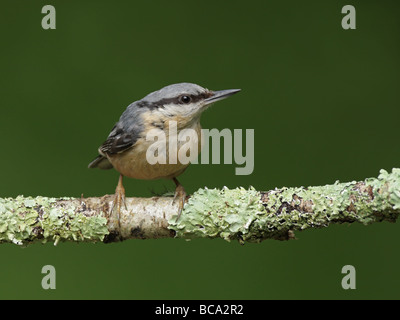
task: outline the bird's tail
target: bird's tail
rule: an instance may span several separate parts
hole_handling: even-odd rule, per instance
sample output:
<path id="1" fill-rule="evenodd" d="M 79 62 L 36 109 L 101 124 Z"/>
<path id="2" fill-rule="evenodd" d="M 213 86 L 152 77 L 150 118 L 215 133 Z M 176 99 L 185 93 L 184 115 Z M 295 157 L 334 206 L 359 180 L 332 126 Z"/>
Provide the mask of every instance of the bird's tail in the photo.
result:
<path id="1" fill-rule="evenodd" d="M 106 169 L 110 169 L 114 167 L 112 165 L 107 158 L 101 155 L 98 155 L 88 166 L 88 168 L 93 168 Z"/>

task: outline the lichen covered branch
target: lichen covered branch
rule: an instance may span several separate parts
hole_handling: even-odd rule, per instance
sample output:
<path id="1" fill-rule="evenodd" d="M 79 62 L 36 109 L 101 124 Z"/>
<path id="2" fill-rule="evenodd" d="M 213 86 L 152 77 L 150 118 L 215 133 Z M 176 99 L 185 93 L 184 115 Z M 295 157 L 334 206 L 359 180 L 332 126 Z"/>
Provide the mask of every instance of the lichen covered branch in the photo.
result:
<path id="1" fill-rule="evenodd" d="M 237 240 L 241 242 L 259 242 L 266 239 L 286 240 L 293 237 L 294 232 L 310 228 L 323 228 L 332 223 L 359 222 L 365 225 L 375 222 L 386 221 L 395 222 L 400 212 L 400 169 L 393 169 L 391 174 L 382 169 L 378 178 L 369 178 L 360 182 L 335 183 L 331 185 L 311 187 L 282 188 L 264 192 L 257 191 L 252 188 L 221 189 L 200 189 L 189 197 L 179 220 L 176 220 L 177 206 L 172 197 L 134 198 L 126 198 L 126 206 L 121 209 L 119 224 L 115 213 L 111 214 L 113 196 L 107 195 L 100 198 L 60 198 L 34 197 L 0 198 L 0 242 L 11 242 L 17 244 L 27 244 L 37 240 L 44 242 L 53 240 L 55 244 L 61 241 L 111 242 L 128 239 L 140 239 L 174 237 L 190 239 L 197 238 L 222 238 L 226 240 Z"/>

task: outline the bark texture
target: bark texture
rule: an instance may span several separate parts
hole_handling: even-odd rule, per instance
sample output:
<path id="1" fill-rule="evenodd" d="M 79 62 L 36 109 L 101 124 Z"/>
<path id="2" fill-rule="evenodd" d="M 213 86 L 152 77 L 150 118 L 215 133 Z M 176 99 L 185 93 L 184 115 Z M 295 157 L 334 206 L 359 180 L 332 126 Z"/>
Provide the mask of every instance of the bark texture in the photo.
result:
<path id="1" fill-rule="evenodd" d="M 0 243 L 8 242 L 23 245 L 39 240 L 43 242 L 52 241 L 56 244 L 61 241 L 111 242 L 129 239 L 139 239 L 175 237 L 188 239 L 197 238 L 222 238 L 226 240 L 237 240 L 241 242 L 259 242 L 266 239 L 286 240 L 294 237 L 294 231 L 326 227 L 332 223 L 359 222 L 365 225 L 383 221 L 395 222 L 400 212 L 400 169 L 393 169 L 391 173 L 381 169 L 379 178 L 370 178 L 358 182 L 336 183 L 331 185 L 308 187 L 281 188 L 268 191 L 257 191 L 253 188 L 220 189 L 200 189 L 188 198 L 180 219 L 176 221 L 178 206 L 171 197 L 126 198 L 126 206 L 121 209 L 119 221 L 115 211 L 110 213 L 114 196 L 110 195 L 88 198 L 60 198 L 34 197 L 0 198 Z"/>

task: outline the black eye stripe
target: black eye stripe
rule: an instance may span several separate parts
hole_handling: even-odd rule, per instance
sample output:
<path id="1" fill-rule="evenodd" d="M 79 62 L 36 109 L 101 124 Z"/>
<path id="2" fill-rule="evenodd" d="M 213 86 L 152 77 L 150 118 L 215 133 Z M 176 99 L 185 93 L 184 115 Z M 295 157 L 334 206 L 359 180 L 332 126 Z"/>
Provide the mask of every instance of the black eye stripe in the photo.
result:
<path id="1" fill-rule="evenodd" d="M 179 99 L 186 94 L 182 94 L 177 97 L 161 99 L 161 100 L 154 102 L 150 102 L 142 100 L 136 103 L 139 108 L 147 108 L 151 109 L 162 108 L 164 105 L 173 104 L 183 105 L 184 103 Z M 190 103 L 195 103 L 203 99 L 210 97 L 213 94 L 209 92 L 204 92 L 202 93 L 193 95 L 187 94 L 185 95 L 190 97 L 191 99 Z"/>

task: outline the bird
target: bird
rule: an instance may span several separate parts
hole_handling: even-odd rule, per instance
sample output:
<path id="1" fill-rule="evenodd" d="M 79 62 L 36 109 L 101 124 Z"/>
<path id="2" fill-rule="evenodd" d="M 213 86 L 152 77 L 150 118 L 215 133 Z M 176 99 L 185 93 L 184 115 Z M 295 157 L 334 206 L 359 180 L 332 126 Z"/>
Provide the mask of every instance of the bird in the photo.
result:
<path id="1" fill-rule="evenodd" d="M 125 206 L 125 189 L 123 185 L 123 177 L 146 180 L 165 179 L 172 180 L 175 184 L 175 195 L 173 201 L 178 201 L 177 221 L 183 209 L 187 194 L 177 177 L 183 173 L 190 164 L 177 159 L 177 153 L 183 142 L 178 142 L 177 148 L 171 149 L 171 143 L 166 138 L 166 155 L 171 156 L 173 152 L 175 161 L 171 161 L 169 156 L 165 163 L 150 163 L 148 150 L 155 140 L 148 139 L 149 132 L 163 134 L 169 139 L 174 125 L 178 134 L 185 129 L 190 129 L 197 133 L 198 137 L 197 141 L 192 141 L 197 145 L 189 151 L 192 151 L 191 157 L 196 157 L 201 150 L 201 128 L 200 119 L 203 112 L 211 105 L 240 91 L 242 89 L 233 89 L 214 91 L 193 83 L 184 82 L 169 85 L 150 93 L 143 98 L 130 104 L 122 114 L 105 140 L 98 149 L 99 154 L 88 166 L 89 168 L 110 169 L 114 168 L 120 174 L 115 193 L 111 213 L 116 207 L 118 223 L 120 225 L 120 214 L 122 206 Z"/>

